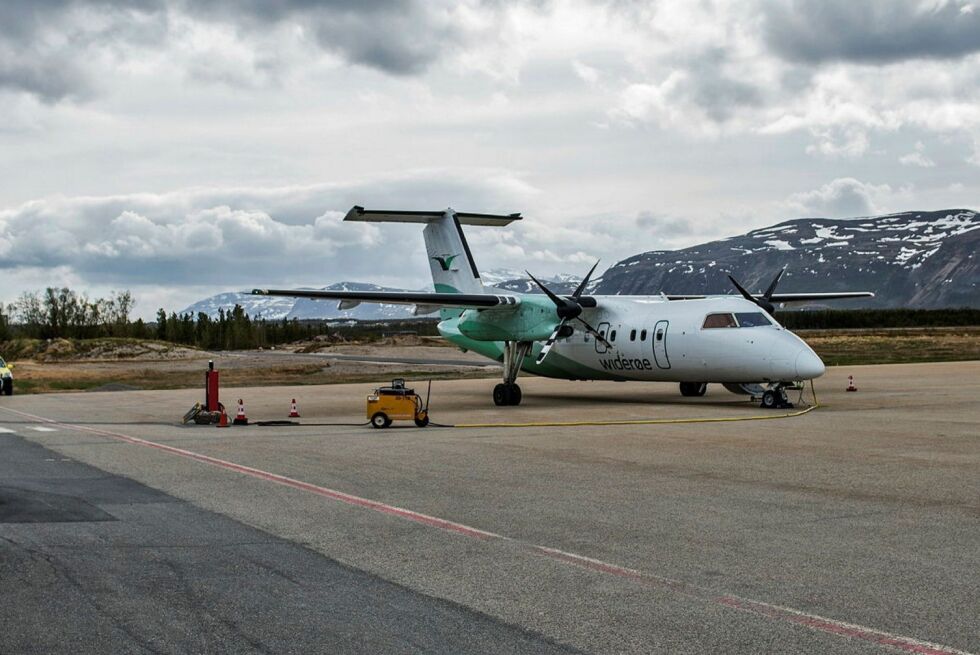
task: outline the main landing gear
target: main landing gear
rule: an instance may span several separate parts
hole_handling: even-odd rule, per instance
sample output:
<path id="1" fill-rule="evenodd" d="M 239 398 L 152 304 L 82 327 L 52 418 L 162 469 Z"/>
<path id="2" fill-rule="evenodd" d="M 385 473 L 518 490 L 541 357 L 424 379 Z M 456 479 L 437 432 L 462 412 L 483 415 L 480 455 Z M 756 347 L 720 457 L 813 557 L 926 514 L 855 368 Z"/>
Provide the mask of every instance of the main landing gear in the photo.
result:
<path id="1" fill-rule="evenodd" d="M 503 383 L 495 385 L 493 392 L 493 399 L 496 406 L 514 406 L 519 405 L 522 399 L 522 393 L 520 387 L 516 383 L 516 379 L 526 356 L 530 353 L 532 342 L 520 341 L 522 342 L 507 341 L 504 346 L 503 361 L 504 370 Z"/>
<path id="2" fill-rule="evenodd" d="M 681 395 L 685 397 L 700 397 L 705 395 L 707 387 L 707 383 L 699 382 L 681 382 L 679 385 Z"/>

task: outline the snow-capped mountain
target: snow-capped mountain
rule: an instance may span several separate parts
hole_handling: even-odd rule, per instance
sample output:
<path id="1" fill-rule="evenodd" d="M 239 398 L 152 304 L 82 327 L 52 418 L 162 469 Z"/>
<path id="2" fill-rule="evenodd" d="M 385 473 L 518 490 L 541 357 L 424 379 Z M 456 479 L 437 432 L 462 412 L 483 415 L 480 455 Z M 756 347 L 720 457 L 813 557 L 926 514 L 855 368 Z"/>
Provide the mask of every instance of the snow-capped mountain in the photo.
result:
<path id="1" fill-rule="evenodd" d="M 850 219 L 807 218 L 792 220 L 737 236 L 676 251 L 650 251 L 624 259 L 606 271 L 589 289 L 596 294 L 723 293 L 735 292 L 725 274 L 730 272 L 751 291 L 761 291 L 782 266 L 789 267 L 778 288 L 785 292 L 867 290 L 877 293 L 875 299 L 838 301 L 839 307 L 907 307 L 926 308 L 967 306 L 980 307 L 980 265 L 977 254 L 980 249 L 980 216 L 973 210 L 956 209 L 930 212 L 921 211 Z"/>

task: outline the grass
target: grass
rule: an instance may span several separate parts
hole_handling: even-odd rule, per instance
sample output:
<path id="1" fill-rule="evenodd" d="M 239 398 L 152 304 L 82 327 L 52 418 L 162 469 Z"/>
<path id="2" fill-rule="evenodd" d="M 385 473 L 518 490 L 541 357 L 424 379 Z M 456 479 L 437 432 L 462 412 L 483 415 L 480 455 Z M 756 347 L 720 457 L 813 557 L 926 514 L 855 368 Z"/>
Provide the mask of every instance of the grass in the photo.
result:
<path id="1" fill-rule="evenodd" d="M 980 359 L 980 328 L 971 328 L 947 329 L 866 330 L 800 331 L 800 336 L 812 347 L 828 366 L 959 361 Z"/>

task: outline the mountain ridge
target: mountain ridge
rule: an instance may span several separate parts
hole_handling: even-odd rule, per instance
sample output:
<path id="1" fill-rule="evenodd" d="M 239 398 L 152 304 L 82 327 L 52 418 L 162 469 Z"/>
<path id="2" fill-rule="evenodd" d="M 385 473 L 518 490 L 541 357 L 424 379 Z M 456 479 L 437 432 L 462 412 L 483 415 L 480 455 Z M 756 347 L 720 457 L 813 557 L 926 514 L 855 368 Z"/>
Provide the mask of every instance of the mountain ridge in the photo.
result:
<path id="1" fill-rule="evenodd" d="M 849 219 L 806 218 L 793 219 L 738 235 L 673 251 L 653 250 L 631 256 L 610 267 L 590 287 L 591 293 L 616 295 L 729 293 L 733 288 L 726 275 L 730 273 L 752 292 L 764 288 L 779 269 L 789 267 L 778 288 L 782 292 L 869 290 L 877 293 L 874 299 L 828 303 L 841 307 L 903 307 L 930 308 L 980 305 L 980 263 L 975 255 L 980 248 L 980 217 L 974 210 L 956 209 L 933 211 L 915 211 Z"/>

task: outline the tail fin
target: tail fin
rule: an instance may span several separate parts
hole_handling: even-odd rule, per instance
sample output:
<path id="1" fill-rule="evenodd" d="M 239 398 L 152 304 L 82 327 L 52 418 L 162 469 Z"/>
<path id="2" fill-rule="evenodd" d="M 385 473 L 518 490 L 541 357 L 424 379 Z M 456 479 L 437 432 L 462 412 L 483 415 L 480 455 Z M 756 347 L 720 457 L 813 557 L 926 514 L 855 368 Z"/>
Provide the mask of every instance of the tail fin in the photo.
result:
<path id="1" fill-rule="evenodd" d="M 423 232 L 431 272 L 436 292 L 453 293 L 483 293 L 484 289 L 479 273 L 462 229 L 462 225 L 485 225 L 504 226 L 515 220 L 521 220 L 521 214 L 501 215 L 458 213 L 451 209 L 440 212 L 410 211 L 389 211 L 367 210 L 355 205 L 348 213 L 344 220 L 353 221 L 422 223 L 426 226 Z"/>

